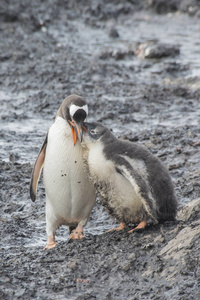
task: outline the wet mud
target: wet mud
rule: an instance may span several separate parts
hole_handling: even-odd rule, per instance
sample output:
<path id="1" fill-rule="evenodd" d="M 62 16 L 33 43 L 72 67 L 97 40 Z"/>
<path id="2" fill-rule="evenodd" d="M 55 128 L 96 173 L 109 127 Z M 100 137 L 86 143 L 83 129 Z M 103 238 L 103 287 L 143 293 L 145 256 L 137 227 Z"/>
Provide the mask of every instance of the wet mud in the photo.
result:
<path id="1" fill-rule="evenodd" d="M 200 299 L 200 293 L 200 187 L 200 131 L 199 127 L 200 111 L 200 71 L 199 54 L 200 4 L 196 1 L 86 1 L 82 2 L 78 1 L 4 1 L 0 2 L 0 89 L 0 230 L 1 234 L 0 261 L 0 299 L 130 299 Z M 89 121 L 98 121 L 109 127 L 116 136 L 143 144 L 167 166 L 172 177 L 179 205 L 177 221 L 150 226 L 142 232 L 128 233 L 129 227 L 120 232 L 105 232 L 116 225 L 97 201 L 85 229 L 85 239 L 78 241 L 68 241 L 68 228 L 63 226 L 57 232 L 57 246 L 52 250 L 45 251 L 46 236 L 45 227 L 45 193 L 41 178 L 39 185 L 37 201 L 31 204 L 29 193 L 29 184 L 32 167 L 47 131 L 62 100 L 68 95 L 74 93 L 84 96 L 89 105 Z"/>

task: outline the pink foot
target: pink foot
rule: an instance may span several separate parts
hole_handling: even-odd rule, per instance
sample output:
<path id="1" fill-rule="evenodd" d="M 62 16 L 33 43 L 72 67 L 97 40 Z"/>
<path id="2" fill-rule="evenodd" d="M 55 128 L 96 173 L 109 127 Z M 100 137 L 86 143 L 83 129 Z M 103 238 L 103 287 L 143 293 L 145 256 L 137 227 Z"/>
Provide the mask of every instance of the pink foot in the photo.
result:
<path id="1" fill-rule="evenodd" d="M 146 221 L 143 221 L 139 223 L 138 226 L 127 232 L 130 233 L 131 233 L 136 230 L 136 231 L 142 229 L 144 229 L 145 228 L 147 224 Z"/>
<path id="2" fill-rule="evenodd" d="M 80 239 L 84 238 L 83 231 L 83 226 L 79 224 L 78 225 L 72 232 L 69 237 L 69 239 Z"/>
<path id="3" fill-rule="evenodd" d="M 54 248 L 55 247 L 57 243 L 55 241 L 55 236 L 48 236 L 47 244 L 45 248 L 45 250 Z"/>
<path id="4" fill-rule="evenodd" d="M 126 226 L 127 225 L 123 222 L 121 222 L 119 226 L 120 227 L 110 229 L 107 231 L 106 232 L 114 231 L 118 231 L 123 230 Z"/>

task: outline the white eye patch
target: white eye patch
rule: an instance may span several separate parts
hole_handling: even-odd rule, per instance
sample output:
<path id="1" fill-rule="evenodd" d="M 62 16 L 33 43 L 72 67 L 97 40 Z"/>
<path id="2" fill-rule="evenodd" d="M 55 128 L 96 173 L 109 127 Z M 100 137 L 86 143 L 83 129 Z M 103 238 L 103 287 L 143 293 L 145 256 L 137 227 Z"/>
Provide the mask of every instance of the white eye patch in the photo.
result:
<path id="1" fill-rule="evenodd" d="M 72 117 L 73 117 L 77 110 L 82 109 L 85 111 L 86 115 L 88 115 L 88 105 L 80 106 L 78 106 L 74 104 L 72 104 L 69 109 L 70 115 Z"/>

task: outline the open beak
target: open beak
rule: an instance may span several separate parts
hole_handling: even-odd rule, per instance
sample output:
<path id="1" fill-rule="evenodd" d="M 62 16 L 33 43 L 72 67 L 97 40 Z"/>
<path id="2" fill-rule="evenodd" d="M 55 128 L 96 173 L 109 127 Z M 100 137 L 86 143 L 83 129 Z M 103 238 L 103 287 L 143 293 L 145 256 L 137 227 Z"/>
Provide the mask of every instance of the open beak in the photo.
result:
<path id="1" fill-rule="evenodd" d="M 86 127 L 82 124 L 78 124 L 73 121 L 69 121 L 69 122 L 71 126 L 72 133 L 74 144 L 75 146 L 77 141 L 77 136 L 80 141 L 81 142 L 82 142 L 83 136 L 83 130 L 87 132 L 87 131 Z"/>

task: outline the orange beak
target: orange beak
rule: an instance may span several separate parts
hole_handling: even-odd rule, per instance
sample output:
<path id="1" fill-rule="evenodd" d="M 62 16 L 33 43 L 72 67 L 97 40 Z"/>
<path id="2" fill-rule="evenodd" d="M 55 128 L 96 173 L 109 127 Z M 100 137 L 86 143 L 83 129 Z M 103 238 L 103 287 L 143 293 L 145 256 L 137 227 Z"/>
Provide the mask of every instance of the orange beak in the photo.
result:
<path id="1" fill-rule="evenodd" d="M 77 139 L 77 135 L 75 130 L 73 126 L 71 125 L 72 134 L 74 143 L 74 145 L 76 145 Z"/>
<path id="2" fill-rule="evenodd" d="M 75 145 L 76 145 L 77 139 L 77 137 L 80 141 L 81 142 L 82 142 L 83 130 L 86 132 L 87 132 L 87 130 L 85 126 L 83 125 L 80 126 L 73 121 L 69 121 L 69 122 L 71 126 L 72 133 L 74 144 Z"/>
<path id="3" fill-rule="evenodd" d="M 85 132 L 87 133 L 88 132 L 87 128 L 83 125 L 82 127 Z"/>

